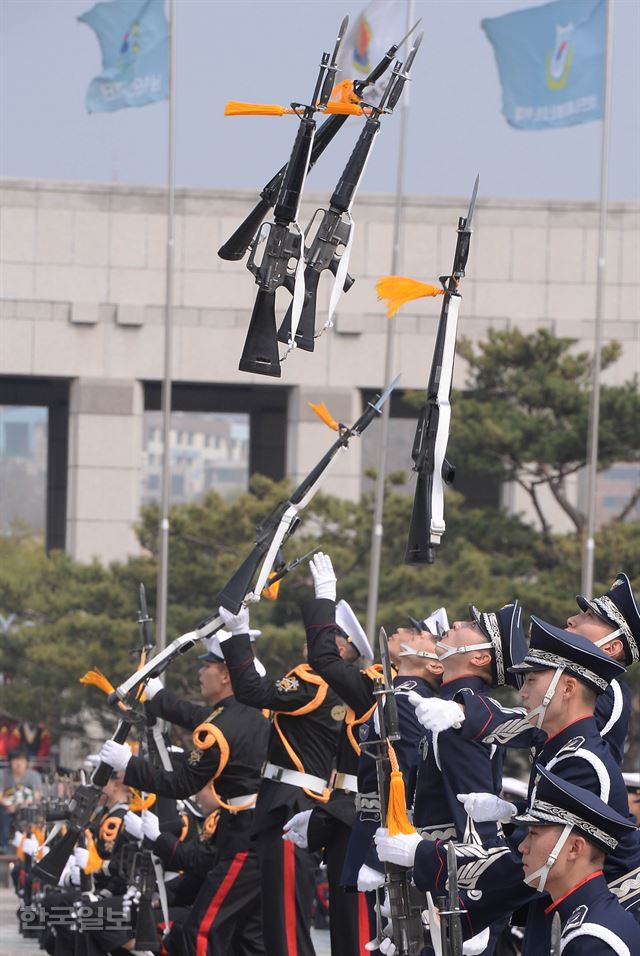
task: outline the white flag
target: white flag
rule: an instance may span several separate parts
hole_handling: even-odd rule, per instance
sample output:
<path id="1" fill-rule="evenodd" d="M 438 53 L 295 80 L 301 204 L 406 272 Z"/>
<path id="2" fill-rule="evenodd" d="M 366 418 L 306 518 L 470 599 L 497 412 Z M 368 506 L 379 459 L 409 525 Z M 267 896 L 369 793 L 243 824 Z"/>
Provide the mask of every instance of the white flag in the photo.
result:
<path id="1" fill-rule="evenodd" d="M 337 77 L 338 81 L 351 80 L 363 80 L 371 72 L 391 46 L 399 42 L 407 31 L 406 21 L 407 15 L 407 0 L 372 0 L 358 16 L 348 30 L 341 47 L 338 62 L 340 72 Z M 374 103 L 378 102 L 389 81 L 391 74 L 391 67 L 374 87 L 368 88 L 364 94 L 366 101 Z M 398 59 L 404 59 L 407 51 L 404 47 L 398 51 Z"/>

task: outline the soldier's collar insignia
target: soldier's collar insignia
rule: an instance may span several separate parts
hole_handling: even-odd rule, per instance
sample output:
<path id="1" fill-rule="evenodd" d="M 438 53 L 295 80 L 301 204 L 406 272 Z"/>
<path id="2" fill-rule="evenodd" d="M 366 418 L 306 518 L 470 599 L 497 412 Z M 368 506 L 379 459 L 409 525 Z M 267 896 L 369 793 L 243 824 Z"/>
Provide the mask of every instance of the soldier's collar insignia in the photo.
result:
<path id="1" fill-rule="evenodd" d="M 581 926 L 585 919 L 588 913 L 588 908 L 586 905 L 582 904 L 574 910 L 566 923 L 564 927 L 562 935 Z"/>

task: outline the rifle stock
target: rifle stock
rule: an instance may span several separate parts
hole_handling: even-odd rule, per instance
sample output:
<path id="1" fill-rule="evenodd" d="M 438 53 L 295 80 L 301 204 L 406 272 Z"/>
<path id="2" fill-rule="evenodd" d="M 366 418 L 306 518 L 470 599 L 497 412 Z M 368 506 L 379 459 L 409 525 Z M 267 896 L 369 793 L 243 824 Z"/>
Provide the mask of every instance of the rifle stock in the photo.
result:
<path id="1" fill-rule="evenodd" d="M 278 345 L 275 310 L 275 291 L 260 289 L 257 294 L 252 313 L 248 331 L 239 365 L 239 370 L 275 377 L 281 377 L 281 370 Z"/>

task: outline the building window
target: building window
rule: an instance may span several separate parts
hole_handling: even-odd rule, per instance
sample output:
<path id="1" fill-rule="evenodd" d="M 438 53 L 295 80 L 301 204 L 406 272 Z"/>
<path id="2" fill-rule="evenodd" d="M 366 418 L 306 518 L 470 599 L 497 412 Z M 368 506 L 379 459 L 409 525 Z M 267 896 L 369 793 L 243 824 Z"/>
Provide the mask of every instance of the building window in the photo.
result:
<path id="1" fill-rule="evenodd" d="M 46 530 L 48 419 L 47 407 L 0 405 L 0 533 L 7 534 L 15 527 L 21 526 L 44 538 Z"/>
<path id="2" fill-rule="evenodd" d="M 208 490 L 215 490 L 228 500 L 248 489 L 250 429 L 248 413 L 228 412 L 174 411 L 172 415 L 171 450 L 171 501 L 175 504 L 200 500 Z M 142 501 L 146 504 L 159 501 L 161 481 L 162 458 L 161 449 L 155 446 L 156 454 L 151 454 L 148 440 L 143 448 Z M 161 412 L 147 410 L 145 414 L 144 436 L 148 436 L 160 422 Z"/>

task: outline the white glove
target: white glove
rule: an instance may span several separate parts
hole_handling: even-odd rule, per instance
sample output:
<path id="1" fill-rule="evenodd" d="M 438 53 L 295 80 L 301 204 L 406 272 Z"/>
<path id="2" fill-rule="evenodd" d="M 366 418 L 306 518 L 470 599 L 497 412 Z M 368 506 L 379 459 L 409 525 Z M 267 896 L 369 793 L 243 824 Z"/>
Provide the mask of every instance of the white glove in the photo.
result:
<path id="1" fill-rule="evenodd" d="M 479 956 L 486 951 L 489 941 L 490 931 L 488 927 L 478 934 L 464 942 L 462 951 L 465 956 Z"/>
<path id="2" fill-rule="evenodd" d="M 124 817 L 124 823 L 125 831 L 137 840 L 141 840 L 143 836 L 143 823 L 140 817 L 131 811 L 127 811 Z"/>
<path id="3" fill-rule="evenodd" d="M 463 793 L 457 794 L 457 798 L 464 806 L 466 814 L 476 823 L 489 822 L 509 822 L 518 811 L 515 805 L 498 797 L 494 794 L 481 792 L 482 793 Z"/>
<path id="4" fill-rule="evenodd" d="M 58 886 L 63 887 L 68 886 L 70 881 L 71 868 L 74 863 L 74 859 L 73 854 L 71 854 L 64 866 L 64 867 L 58 881 Z"/>
<path id="5" fill-rule="evenodd" d="M 379 859 L 383 862 L 388 862 L 409 868 L 413 866 L 417 847 L 422 843 L 422 838 L 419 833 L 401 834 L 390 836 L 387 828 L 377 828 L 374 838 Z"/>
<path id="6" fill-rule="evenodd" d="M 243 605 L 237 615 L 233 614 L 224 607 L 219 607 L 219 615 L 222 619 L 226 628 L 230 631 L 232 635 L 244 634 L 248 634 L 250 629 L 249 625 L 250 621 L 248 608 Z"/>
<path id="7" fill-rule="evenodd" d="M 333 600 L 335 601 L 336 597 L 336 588 L 337 580 L 330 557 L 321 552 L 317 552 L 312 558 L 309 564 L 314 583 L 315 597 Z"/>
<path id="8" fill-rule="evenodd" d="M 464 709 L 454 701 L 422 697 L 414 691 L 410 691 L 408 695 L 409 702 L 414 706 L 418 721 L 427 729 L 437 734 L 452 728 L 460 728 L 465 718 Z"/>
<path id="9" fill-rule="evenodd" d="M 14 847 L 18 848 L 22 839 L 25 834 L 21 831 L 17 830 L 14 834 L 11 842 Z"/>
<path id="10" fill-rule="evenodd" d="M 309 809 L 296 814 L 284 824 L 282 840 L 292 842 L 297 846 L 304 849 L 308 847 L 308 830 L 310 817 L 313 811 Z"/>
<path id="11" fill-rule="evenodd" d="M 135 886 L 131 886 L 127 890 L 123 898 L 122 909 L 123 914 L 126 920 L 129 921 L 131 917 L 132 904 L 136 905 L 139 901 L 141 897 L 141 893 Z"/>
<path id="12" fill-rule="evenodd" d="M 365 864 L 360 867 L 357 877 L 357 887 L 358 891 L 363 892 L 373 891 L 383 886 L 385 882 L 385 874 Z"/>
<path id="13" fill-rule="evenodd" d="M 74 848 L 74 859 L 75 863 L 81 870 L 85 871 L 89 858 L 89 853 L 87 849 L 79 847 Z"/>
<path id="14" fill-rule="evenodd" d="M 155 842 L 158 838 L 160 834 L 159 821 L 156 815 L 148 811 L 142 811 L 142 827 L 144 836 L 151 842 Z"/>
<path id="15" fill-rule="evenodd" d="M 92 773 L 96 769 L 100 762 L 99 754 L 88 754 L 84 759 L 83 767 L 88 773 Z"/>
<path id="16" fill-rule="evenodd" d="M 81 872 L 80 867 L 73 862 L 70 868 L 70 881 L 71 885 L 76 887 L 80 887 L 81 883 Z"/>
<path id="17" fill-rule="evenodd" d="M 103 744 L 99 754 L 100 761 L 105 763 L 110 766 L 116 771 L 124 770 L 132 756 L 132 752 L 129 744 L 120 744 L 112 740 L 108 740 Z"/>
<path id="18" fill-rule="evenodd" d="M 153 677 L 147 682 L 145 689 L 145 694 L 148 701 L 152 700 L 155 695 L 160 691 L 164 689 L 164 685 L 162 681 L 159 677 Z"/>
<path id="19" fill-rule="evenodd" d="M 396 946 L 391 938 L 385 937 L 381 942 L 379 947 L 380 951 L 385 956 L 394 956 L 396 950 Z"/>
<path id="20" fill-rule="evenodd" d="M 25 855 L 34 856 L 38 849 L 39 845 L 38 840 L 32 837 L 27 837 L 24 841 L 22 845 L 22 849 Z"/>

